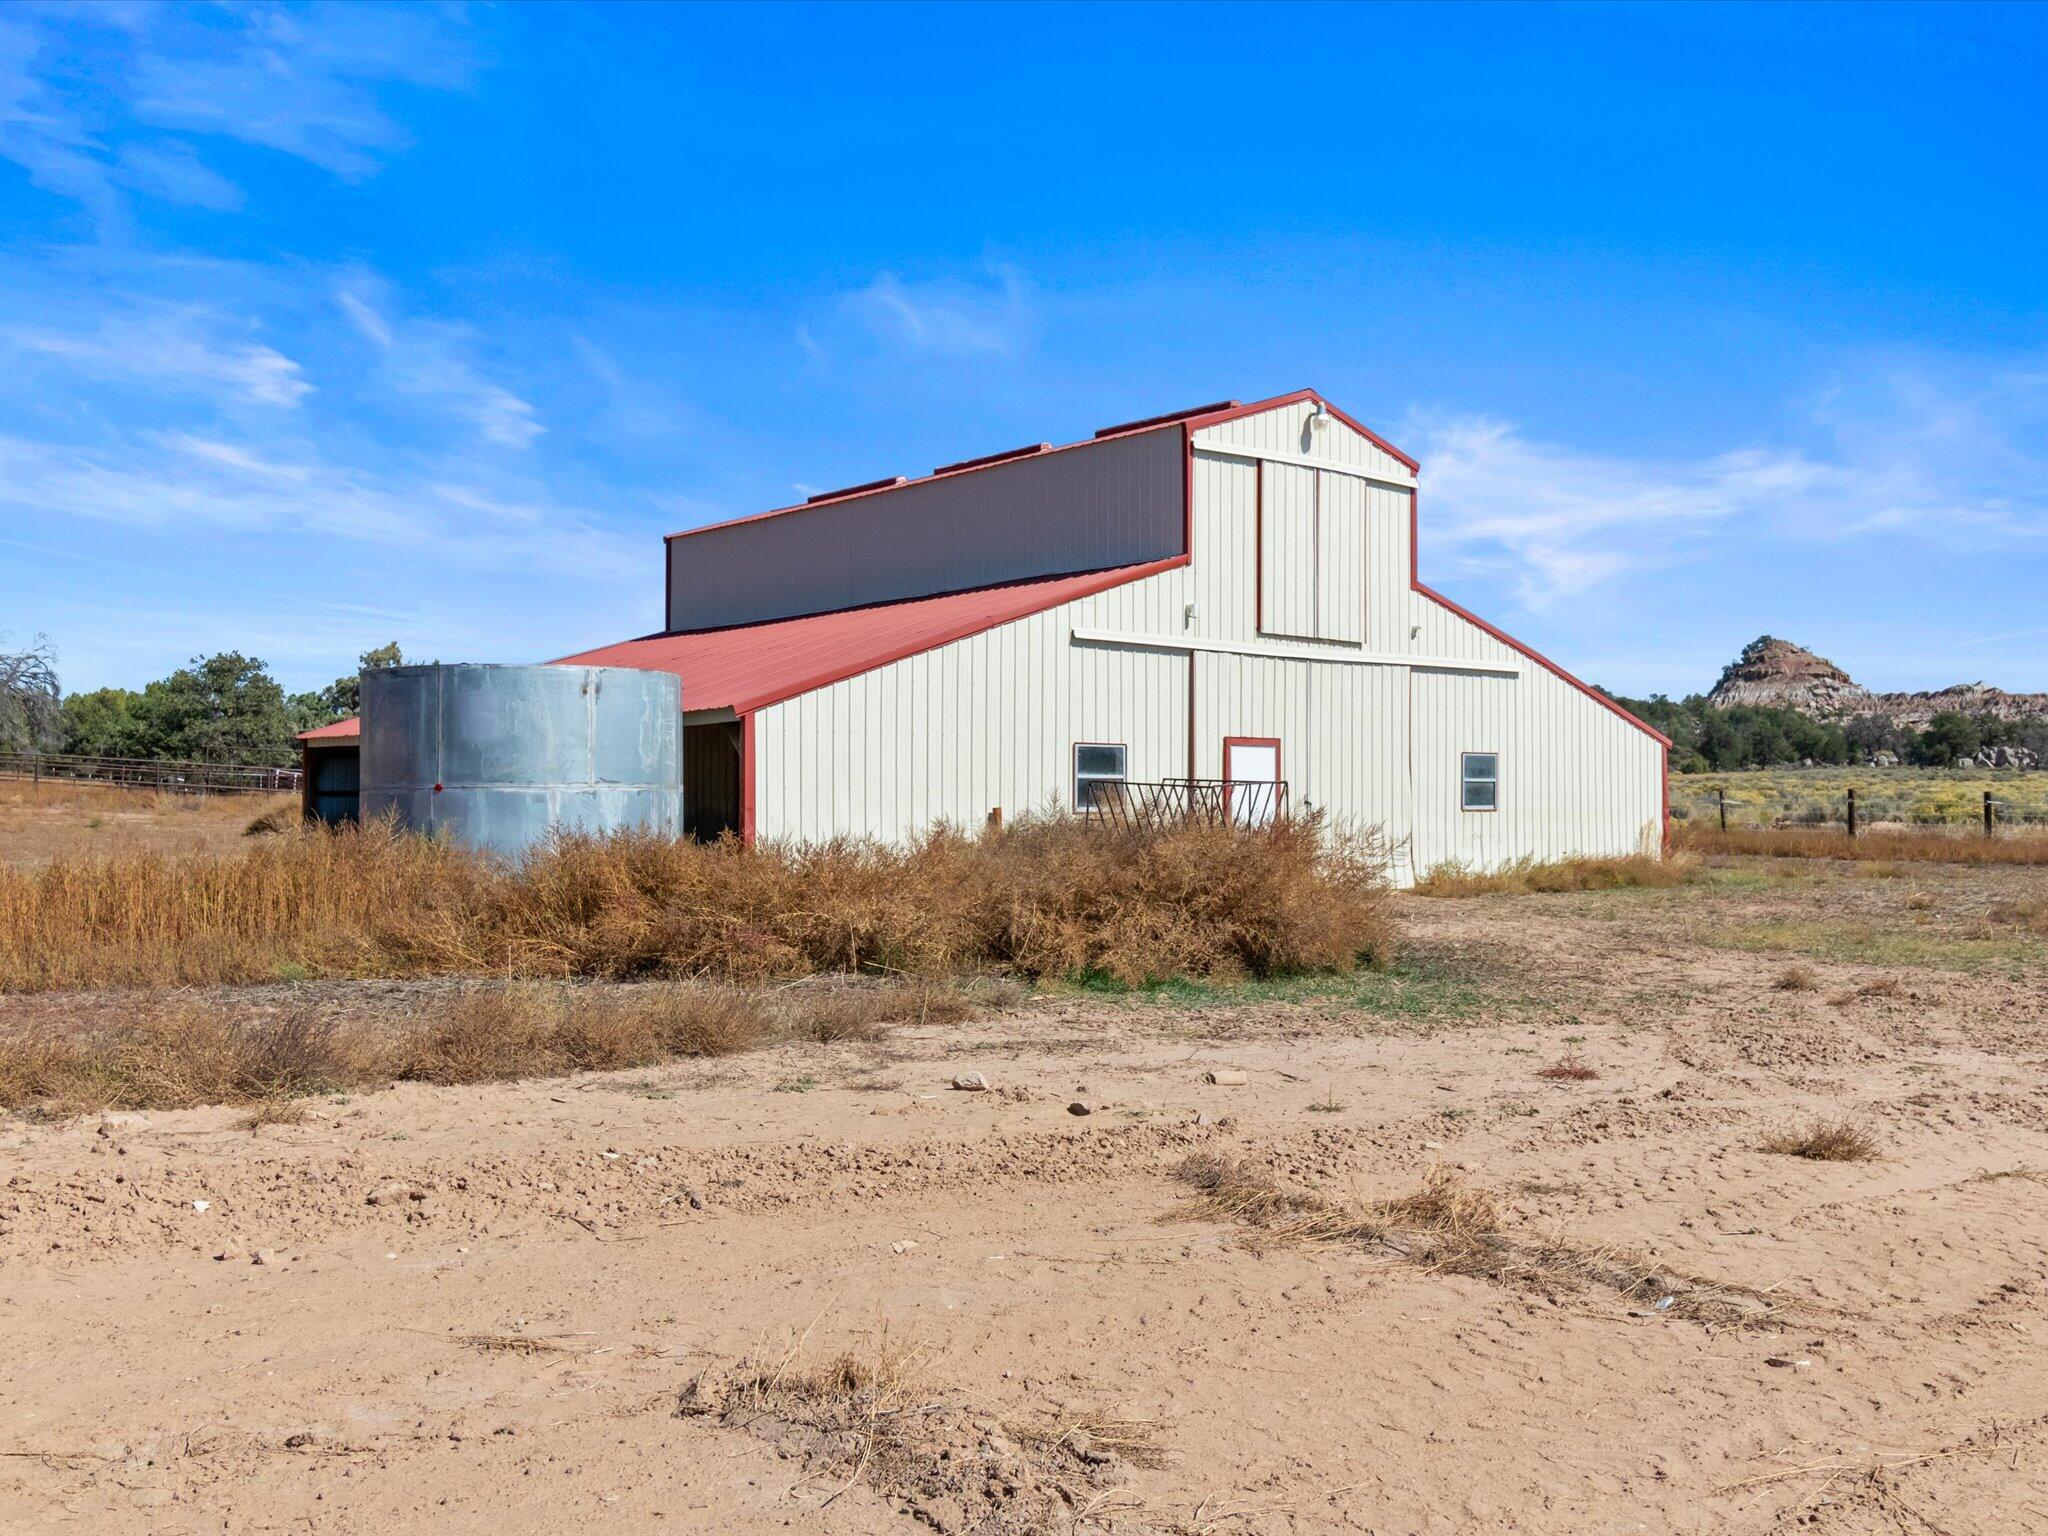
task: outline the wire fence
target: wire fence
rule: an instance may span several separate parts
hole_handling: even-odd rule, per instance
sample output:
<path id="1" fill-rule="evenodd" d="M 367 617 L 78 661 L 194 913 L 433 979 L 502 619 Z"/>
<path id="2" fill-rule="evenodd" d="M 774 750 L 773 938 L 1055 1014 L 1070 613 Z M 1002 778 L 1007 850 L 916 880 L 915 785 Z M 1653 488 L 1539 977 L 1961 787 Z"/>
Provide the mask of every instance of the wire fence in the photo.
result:
<path id="1" fill-rule="evenodd" d="M 0 778 L 58 784 L 94 784 L 178 793 L 213 794 L 298 792 L 302 775 L 298 768 L 63 754 L 0 753 Z"/>
<path id="2" fill-rule="evenodd" d="M 1985 789 L 1934 796 L 1850 787 L 1825 796 L 1806 796 L 1796 805 L 1761 803 L 1725 786 L 1709 784 L 1673 799 L 1673 819 L 1728 830 L 1792 827 L 1835 827 L 1853 836 L 1876 827 L 1950 831 L 1994 837 L 2007 832 L 2048 832 L 2048 803 Z"/>

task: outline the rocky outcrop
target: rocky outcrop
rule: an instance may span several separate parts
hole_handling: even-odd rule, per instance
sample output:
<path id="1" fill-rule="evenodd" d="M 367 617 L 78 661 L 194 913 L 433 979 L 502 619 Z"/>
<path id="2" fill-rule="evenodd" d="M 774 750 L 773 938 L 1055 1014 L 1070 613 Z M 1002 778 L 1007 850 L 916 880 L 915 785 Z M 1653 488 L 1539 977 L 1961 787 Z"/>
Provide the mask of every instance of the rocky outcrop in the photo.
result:
<path id="1" fill-rule="evenodd" d="M 1726 667 L 1708 699 L 1716 707 L 1752 706 L 1793 709 L 1825 719 L 1866 712 L 1860 706 L 1871 696 L 1835 664 L 1791 642 L 1766 635 L 1748 644 L 1734 663 Z"/>
<path id="2" fill-rule="evenodd" d="M 2048 693 L 2017 694 L 1976 682 L 1917 692 L 1875 693 L 1860 686 L 1835 664 L 1789 641 L 1766 635 L 1746 646 L 1738 659 L 1724 670 L 1708 701 L 1719 708 L 1743 705 L 1795 709 L 1816 718 L 1841 721 L 1859 716 L 1882 716 L 1901 726 L 1923 730 L 1936 713 L 1951 712 L 2002 719 L 2048 719 Z"/>

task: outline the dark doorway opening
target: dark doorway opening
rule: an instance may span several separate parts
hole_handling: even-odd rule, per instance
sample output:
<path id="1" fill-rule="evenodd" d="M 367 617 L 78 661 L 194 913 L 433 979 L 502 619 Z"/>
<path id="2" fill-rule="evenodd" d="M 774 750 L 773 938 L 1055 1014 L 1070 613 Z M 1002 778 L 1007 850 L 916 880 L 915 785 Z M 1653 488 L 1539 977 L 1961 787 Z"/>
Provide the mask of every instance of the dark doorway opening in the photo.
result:
<path id="1" fill-rule="evenodd" d="M 737 721 L 684 727 L 684 780 L 685 832 L 701 841 L 712 841 L 729 832 L 737 837 L 742 831 L 741 783 L 742 729 Z"/>

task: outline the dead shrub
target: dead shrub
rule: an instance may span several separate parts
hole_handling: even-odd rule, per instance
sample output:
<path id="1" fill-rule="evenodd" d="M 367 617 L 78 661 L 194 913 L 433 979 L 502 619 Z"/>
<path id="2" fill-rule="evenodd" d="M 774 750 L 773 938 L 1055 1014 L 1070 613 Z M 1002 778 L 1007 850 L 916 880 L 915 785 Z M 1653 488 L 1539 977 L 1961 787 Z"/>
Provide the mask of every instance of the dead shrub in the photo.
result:
<path id="1" fill-rule="evenodd" d="M 1772 981 L 1772 989 L 1780 991 L 1817 991 L 1821 984 L 1818 974 L 1812 967 L 1802 963 L 1796 963 L 1783 968 Z"/>
<path id="2" fill-rule="evenodd" d="M 244 836 L 262 836 L 283 833 L 297 826 L 302 818 L 298 807 L 288 804 L 275 807 L 260 814 L 251 820 L 244 829 Z"/>
<path id="3" fill-rule="evenodd" d="M 263 1101 L 239 1122 L 241 1128 L 253 1133 L 269 1125 L 294 1125 L 303 1123 L 307 1117 L 305 1106 L 297 1101 L 272 1099 Z"/>
<path id="4" fill-rule="evenodd" d="M 1875 1160 L 1880 1155 L 1877 1141 L 1865 1131 L 1847 1120 L 1812 1122 L 1803 1127 L 1769 1133 L 1759 1144 L 1763 1152 L 1826 1161 L 1856 1161 Z"/>
<path id="5" fill-rule="evenodd" d="M 1256 1229 L 1262 1241 L 1319 1244 L 1358 1244 L 1375 1247 L 1429 1270 L 1549 1291 L 1589 1283 L 1705 1322 L 1750 1324 L 1768 1319 L 1773 1307 L 1761 1293 L 1667 1270 L 1653 1259 L 1607 1247 L 1579 1248 L 1556 1236 L 1523 1242 L 1505 1231 L 1505 1213 L 1490 1193 L 1465 1186 L 1447 1169 L 1432 1167 L 1415 1194 L 1360 1207 L 1304 1192 L 1287 1190 L 1250 1165 L 1200 1154 L 1185 1161 L 1174 1175 L 1194 1192 L 1193 1212 L 1228 1219 Z"/>
<path id="6" fill-rule="evenodd" d="M 1557 1061 L 1539 1069 L 1535 1074 L 1541 1078 L 1557 1081 L 1588 1081 L 1598 1079 L 1601 1075 L 1598 1070 L 1585 1062 L 1575 1051 L 1568 1053 Z"/>
<path id="7" fill-rule="evenodd" d="M 809 845 L 692 844 L 644 834 L 557 838 L 510 866 L 375 823 L 359 828 L 320 828 L 252 843 L 231 857 L 172 860 L 148 853 L 62 860 L 34 869 L 0 868 L 0 992 L 86 986 L 208 985 L 298 975 L 494 974 L 538 979 L 668 977 L 745 983 L 839 973 L 935 979 L 987 971 L 1037 978 L 1097 973 L 1125 982 L 1346 970 L 1392 956 L 1383 849 L 1373 840 L 1331 833 L 1315 815 L 1260 828 L 1189 825 L 1118 833 L 1058 815 L 1028 818 L 975 840 L 941 829 L 903 849 L 845 840 Z"/>
<path id="8" fill-rule="evenodd" d="M 1562 893 L 1640 887 L 1669 887 L 1683 884 L 1692 876 L 1693 860 L 1643 853 L 1629 856 L 1572 858 L 1554 861 L 1519 860 L 1491 871 L 1479 871 L 1455 862 L 1440 863 L 1423 873 L 1413 886 L 1414 893 L 1428 897 L 1451 898 L 1491 894 Z"/>

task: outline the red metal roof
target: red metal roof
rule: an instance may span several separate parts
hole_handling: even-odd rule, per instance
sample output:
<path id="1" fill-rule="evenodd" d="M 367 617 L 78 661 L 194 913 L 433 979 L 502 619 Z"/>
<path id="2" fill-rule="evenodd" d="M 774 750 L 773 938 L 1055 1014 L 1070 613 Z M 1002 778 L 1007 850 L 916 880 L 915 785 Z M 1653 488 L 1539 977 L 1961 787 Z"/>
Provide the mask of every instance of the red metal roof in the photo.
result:
<path id="1" fill-rule="evenodd" d="M 744 713 L 1073 600 L 1188 562 L 1181 554 L 1164 560 L 722 629 L 649 636 L 559 658 L 561 664 L 625 666 L 673 672 L 682 679 L 685 711 L 729 708 Z"/>
<path id="2" fill-rule="evenodd" d="M 1157 561 L 723 629 L 647 636 L 555 659 L 551 664 L 630 667 L 671 672 L 681 677 L 686 711 L 726 709 L 744 713 L 1088 595 L 1188 563 L 1185 554 Z M 318 743 L 358 737 L 359 720 L 350 719 L 300 734 L 299 740 Z"/>

